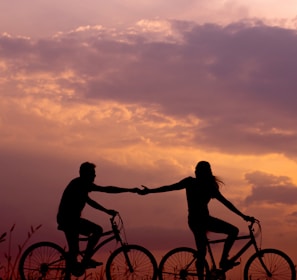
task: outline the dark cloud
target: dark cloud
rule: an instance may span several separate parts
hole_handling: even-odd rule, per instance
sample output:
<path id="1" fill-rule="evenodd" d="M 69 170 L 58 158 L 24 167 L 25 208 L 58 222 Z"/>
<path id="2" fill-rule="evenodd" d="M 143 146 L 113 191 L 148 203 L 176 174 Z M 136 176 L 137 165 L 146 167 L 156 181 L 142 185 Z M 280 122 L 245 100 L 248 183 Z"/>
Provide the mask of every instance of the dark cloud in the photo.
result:
<path id="1" fill-rule="evenodd" d="M 289 157 L 296 158 L 296 123 L 297 83 L 295 70 L 297 66 L 297 36 L 294 30 L 268 26 L 258 22 L 238 22 L 224 27 L 213 24 L 198 25 L 191 22 L 171 21 L 170 32 L 146 32 L 133 29 L 123 32 L 97 27 L 80 28 L 74 31 L 51 38 L 35 41 L 4 36 L 0 37 L 0 47 L 3 61 L 8 64 L 4 74 L 8 80 L 17 74 L 27 75 L 40 72 L 49 74 L 61 88 L 61 102 L 91 102 L 91 100 L 112 100 L 125 103 L 148 104 L 158 104 L 162 113 L 178 118 L 192 115 L 202 121 L 190 131 L 194 136 L 191 144 L 206 149 L 237 154 L 283 153 Z M 63 92 L 63 87 L 74 92 L 71 98 Z M 61 77 L 61 74 L 68 71 L 72 72 L 72 78 Z M 45 93 L 40 90 L 39 97 Z M 24 87 L 27 80 L 22 80 Z M 52 95 L 57 95 L 53 90 Z"/>
<path id="2" fill-rule="evenodd" d="M 297 224 L 297 211 L 295 211 L 293 212 L 286 217 L 286 220 L 289 224 L 294 226 L 294 228 Z"/>
<path id="3" fill-rule="evenodd" d="M 273 204 L 278 203 L 284 204 L 291 205 L 297 204 L 297 186 L 293 184 L 290 178 L 286 176 L 276 176 L 269 174 L 261 172 L 254 172 L 252 173 L 246 174 L 245 178 L 252 186 L 252 190 L 251 194 L 247 197 L 245 201 L 247 204 L 256 203 L 256 204 L 261 203 L 269 203 Z"/>

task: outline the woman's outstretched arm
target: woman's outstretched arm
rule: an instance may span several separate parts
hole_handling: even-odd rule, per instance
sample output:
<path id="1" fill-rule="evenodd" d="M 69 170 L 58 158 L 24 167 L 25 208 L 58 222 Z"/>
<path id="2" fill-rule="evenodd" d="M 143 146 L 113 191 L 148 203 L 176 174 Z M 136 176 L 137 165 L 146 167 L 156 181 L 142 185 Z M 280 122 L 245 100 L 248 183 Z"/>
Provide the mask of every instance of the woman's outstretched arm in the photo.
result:
<path id="1" fill-rule="evenodd" d="M 142 185 L 143 189 L 139 192 L 138 193 L 143 195 L 151 193 L 159 193 L 172 191 L 184 189 L 186 186 L 186 185 L 183 179 L 182 181 L 170 185 L 166 185 L 155 188 L 149 188 L 146 186 Z"/>

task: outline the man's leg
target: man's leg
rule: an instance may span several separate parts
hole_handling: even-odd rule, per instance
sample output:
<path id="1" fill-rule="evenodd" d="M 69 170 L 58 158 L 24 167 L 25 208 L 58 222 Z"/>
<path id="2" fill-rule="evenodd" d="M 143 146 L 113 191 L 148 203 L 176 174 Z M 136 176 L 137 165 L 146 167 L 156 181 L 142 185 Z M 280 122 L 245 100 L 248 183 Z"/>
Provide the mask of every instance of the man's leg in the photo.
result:
<path id="1" fill-rule="evenodd" d="M 80 219 L 79 232 L 80 234 L 88 236 L 89 238 L 87 246 L 85 252 L 84 260 L 83 260 L 86 264 L 90 261 L 92 256 L 94 252 L 93 251 L 94 248 L 98 242 L 101 236 L 103 231 L 102 227 L 96 224 L 85 219 Z"/>
<path id="2" fill-rule="evenodd" d="M 239 232 L 238 228 L 233 225 L 226 222 L 222 220 L 216 218 L 210 217 L 208 227 L 209 231 L 218 233 L 222 233 L 227 234 L 227 237 L 224 246 L 220 263 L 220 267 L 224 269 L 224 268 L 228 268 L 225 266 L 231 265 L 229 261 L 228 260 L 229 253 L 234 243 Z"/>
<path id="3" fill-rule="evenodd" d="M 68 228 L 70 229 L 65 229 L 64 231 L 66 238 L 68 246 L 68 260 L 67 260 L 70 267 L 71 268 L 75 267 L 77 263 L 77 256 L 79 252 L 79 248 L 78 231 L 72 228 Z"/>

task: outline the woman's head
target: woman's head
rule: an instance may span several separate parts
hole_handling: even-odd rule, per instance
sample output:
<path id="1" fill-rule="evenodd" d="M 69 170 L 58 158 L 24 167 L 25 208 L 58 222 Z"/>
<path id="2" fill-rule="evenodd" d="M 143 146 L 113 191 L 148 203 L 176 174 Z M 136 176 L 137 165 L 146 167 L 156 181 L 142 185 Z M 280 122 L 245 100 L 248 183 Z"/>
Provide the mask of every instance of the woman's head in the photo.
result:
<path id="1" fill-rule="evenodd" d="M 213 176 L 210 164 L 208 163 L 210 162 L 205 161 L 201 161 L 197 163 L 195 171 L 196 177 L 208 177 Z"/>
<path id="2" fill-rule="evenodd" d="M 215 182 L 216 187 L 219 188 L 219 184 L 224 184 L 224 182 L 217 177 L 213 175 L 209 162 L 205 161 L 201 161 L 197 163 L 195 171 L 196 177 L 197 178 L 198 178 L 205 182 Z"/>

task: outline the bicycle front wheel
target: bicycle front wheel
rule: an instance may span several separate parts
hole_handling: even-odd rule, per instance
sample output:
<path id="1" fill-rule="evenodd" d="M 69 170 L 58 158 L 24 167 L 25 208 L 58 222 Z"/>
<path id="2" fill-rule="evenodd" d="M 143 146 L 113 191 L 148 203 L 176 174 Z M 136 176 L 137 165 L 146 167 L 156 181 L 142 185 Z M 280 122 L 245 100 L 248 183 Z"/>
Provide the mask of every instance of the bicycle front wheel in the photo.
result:
<path id="1" fill-rule="evenodd" d="M 196 255 L 197 251 L 191 248 L 185 247 L 180 247 L 172 250 L 165 254 L 160 263 L 159 268 L 159 279 L 162 280 L 198 280 L 196 265 Z M 208 279 L 209 275 L 209 267 L 207 262 L 205 261 L 204 269 L 205 273 L 204 279 Z"/>
<path id="2" fill-rule="evenodd" d="M 296 280 L 296 272 L 294 264 L 287 254 L 281 251 L 274 249 L 264 249 L 257 253 L 256 253 L 250 257 L 246 264 L 244 271 L 244 280 L 255 280 L 253 279 L 262 280 L 270 279 L 273 280 Z"/>
<path id="3" fill-rule="evenodd" d="M 113 252 L 110 256 L 107 261 L 106 268 L 106 274 L 107 280 L 119 280 L 117 279 L 126 280 L 157 280 L 157 264 L 155 259 L 153 255 L 145 248 L 141 246 L 137 245 L 126 245 L 119 248 Z"/>
<path id="4" fill-rule="evenodd" d="M 40 242 L 32 245 L 25 250 L 20 259 L 19 266 L 19 272 L 21 280 L 45 280 L 54 279 L 61 280 L 66 277 L 66 268 L 65 251 L 61 247 L 54 243 L 50 242 Z"/>

